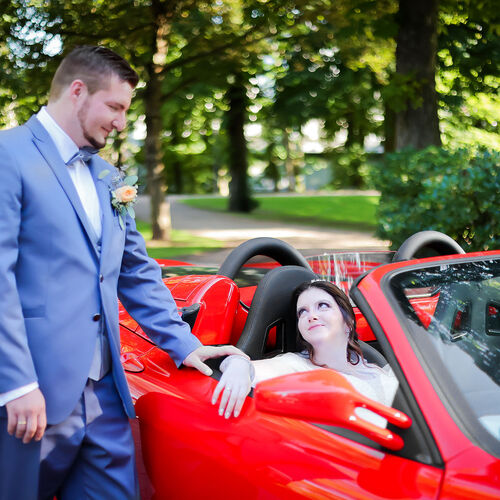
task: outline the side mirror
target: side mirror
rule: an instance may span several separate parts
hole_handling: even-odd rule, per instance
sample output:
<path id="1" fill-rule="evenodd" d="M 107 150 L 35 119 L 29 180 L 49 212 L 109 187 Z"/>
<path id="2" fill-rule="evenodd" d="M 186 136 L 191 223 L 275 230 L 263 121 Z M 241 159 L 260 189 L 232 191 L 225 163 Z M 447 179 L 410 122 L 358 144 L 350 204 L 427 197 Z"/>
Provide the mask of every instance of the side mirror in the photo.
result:
<path id="1" fill-rule="evenodd" d="M 391 450 L 400 450 L 404 445 L 402 438 L 389 430 L 378 426 L 359 417 L 355 412 L 355 408 L 365 408 L 384 418 L 389 422 L 401 428 L 407 428 L 411 426 L 412 421 L 407 415 L 400 411 L 386 406 L 370 399 L 357 392 L 349 382 L 341 375 L 332 370 L 315 370 L 309 372 L 305 372 L 282 376 L 264 381 L 258 384 L 254 393 L 256 408 L 261 411 L 278 415 L 341 427 L 357 432 Z"/>

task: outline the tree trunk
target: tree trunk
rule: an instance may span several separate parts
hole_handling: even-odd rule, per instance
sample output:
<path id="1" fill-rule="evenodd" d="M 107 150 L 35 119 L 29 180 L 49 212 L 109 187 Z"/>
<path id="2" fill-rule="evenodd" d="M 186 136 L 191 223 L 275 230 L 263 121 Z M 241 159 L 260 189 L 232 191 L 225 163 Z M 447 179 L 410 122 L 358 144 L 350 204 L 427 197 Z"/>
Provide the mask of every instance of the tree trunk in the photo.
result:
<path id="1" fill-rule="evenodd" d="M 360 111 L 356 107 L 355 103 L 351 102 L 350 105 L 351 111 L 346 114 L 347 126 L 347 136 L 345 146 L 348 149 L 352 147 L 358 146 L 360 151 L 364 149 L 364 145 L 365 133 L 362 126 L 362 123 L 365 118 L 359 116 Z M 349 170 L 348 175 L 348 183 L 349 187 L 357 188 L 361 188 L 363 184 L 363 180 L 360 174 L 361 161 L 358 156 L 351 159 L 348 166 Z"/>
<path id="2" fill-rule="evenodd" d="M 396 72 L 404 76 L 409 76 L 411 80 L 417 83 L 414 93 L 407 101 L 405 110 L 396 114 L 395 149 L 400 150 L 407 147 L 421 149 L 431 145 L 441 145 L 437 107 L 437 96 L 435 86 L 435 75 L 437 44 L 437 32 L 438 0 L 399 0 L 397 47 L 396 52 Z"/>
<path id="3" fill-rule="evenodd" d="M 203 135 L 203 140 L 205 144 L 205 151 L 211 155 L 212 161 L 212 177 L 210 181 L 210 186 L 209 191 L 215 194 L 219 193 L 218 186 L 218 182 L 219 170 L 221 166 L 218 151 L 217 144 L 218 138 L 218 134 L 215 130 L 213 133 L 213 144 L 210 143 L 209 135 Z"/>
<path id="4" fill-rule="evenodd" d="M 184 178 L 182 164 L 179 160 L 177 154 L 174 159 L 170 161 L 169 168 L 170 173 L 168 185 L 168 193 L 182 194 L 184 191 Z M 172 134 L 170 144 L 174 151 L 181 141 L 180 138 L 180 133 L 178 124 L 180 120 L 174 120 L 172 128 Z"/>
<path id="5" fill-rule="evenodd" d="M 290 133 L 290 129 L 286 128 L 283 131 L 283 145 L 285 149 L 285 171 L 287 176 L 288 182 L 288 192 L 296 192 L 296 181 L 294 163 L 291 153 Z"/>
<path id="6" fill-rule="evenodd" d="M 237 77 L 234 82 L 228 90 L 226 94 L 229 102 L 229 109 L 227 113 L 227 129 L 229 141 L 229 167 L 231 178 L 229 185 L 229 210 L 239 212 L 248 212 L 252 210 L 255 202 L 251 199 L 248 186 L 247 159 L 247 146 L 244 134 L 244 126 L 246 119 L 246 89 L 241 79 Z"/>
<path id="7" fill-rule="evenodd" d="M 169 240 L 171 231 L 170 207 L 166 200 L 166 183 L 161 150 L 161 138 L 162 123 L 160 110 L 162 101 L 161 78 L 161 63 L 166 49 L 164 37 L 167 29 L 165 17 L 159 13 L 162 7 L 159 2 L 153 1 L 152 6 L 155 13 L 154 19 L 158 20 L 151 40 L 153 57 L 147 68 L 148 80 L 145 92 L 145 120 L 147 131 L 145 142 L 145 161 L 147 172 L 148 191 L 151 199 L 151 213 L 152 235 L 153 240 Z"/>
<path id="8" fill-rule="evenodd" d="M 347 129 L 347 136 L 345 144 L 346 148 L 356 145 L 363 147 L 364 141 L 364 135 L 359 125 L 359 120 L 357 116 L 357 111 L 352 110 L 346 113 Z"/>
<path id="9" fill-rule="evenodd" d="M 384 145 L 384 153 L 395 152 L 395 135 L 396 131 L 395 124 L 396 115 L 394 111 L 388 105 L 384 103 L 384 135 L 385 137 L 383 145 Z"/>
<path id="10" fill-rule="evenodd" d="M 266 148 L 266 157 L 268 164 L 264 171 L 265 177 L 269 179 L 273 182 L 273 190 L 275 193 L 279 192 L 280 171 L 278 166 L 275 160 L 275 144 L 271 140 Z"/>
<path id="11" fill-rule="evenodd" d="M 151 213 L 152 235 L 153 240 L 169 240 L 171 227 L 169 209 L 166 199 L 166 189 L 164 172 L 165 168 L 162 160 L 160 139 L 161 129 L 161 117 L 160 113 L 161 97 L 161 83 L 158 75 L 153 68 L 149 73 L 149 80 L 145 95 L 145 121 L 147 129 L 147 133 L 145 141 L 145 161 L 147 172 L 148 191 L 150 195 L 151 207 Z"/>

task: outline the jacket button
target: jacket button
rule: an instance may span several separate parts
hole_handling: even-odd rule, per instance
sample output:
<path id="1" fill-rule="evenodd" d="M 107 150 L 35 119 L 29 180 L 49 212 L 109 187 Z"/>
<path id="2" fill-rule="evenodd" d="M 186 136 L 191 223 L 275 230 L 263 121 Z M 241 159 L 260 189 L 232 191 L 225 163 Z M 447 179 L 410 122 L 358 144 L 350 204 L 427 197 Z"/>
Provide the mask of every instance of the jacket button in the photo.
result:
<path id="1" fill-rule="evenodd" d="M 104 281 L 104 277 L 101 273 L 99 276 L 99 281 L 102 283 Z"/>
<path id="2" fill-rule="evenodd" d="M 101 314 L 97 313 L 95 314 L 94 314 L 92 319 L 95 321 L 99 321 L 101 317 Z"/>

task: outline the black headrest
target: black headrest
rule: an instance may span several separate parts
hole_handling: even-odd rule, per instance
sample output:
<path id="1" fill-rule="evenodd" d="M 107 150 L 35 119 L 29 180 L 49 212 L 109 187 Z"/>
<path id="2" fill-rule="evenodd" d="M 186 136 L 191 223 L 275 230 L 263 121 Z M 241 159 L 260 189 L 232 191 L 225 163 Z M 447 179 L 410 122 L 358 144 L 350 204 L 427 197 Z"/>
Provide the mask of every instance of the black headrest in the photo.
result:
<path id="1" fill-rule="evenodd" d="M 248 240 L 242 243 L 230 253 L 219 269 L 218 274 L 234 279 L 241 266 L 251 258 L 258 255 L 262 255 L 272 258 L 283 266 L 301 266 L 309 269 L 309 264 L 303 255 L 296 249 L 286 242 L 275 238 L 265 237 L 261 237 Z"/>
<path id="2" fill-rule="evenodd" d="M 399 262 L 425 256 L 460 254 L 466 253 L 457 242 L 447 235 L 441 232 L 428 230 L 429 231 L 421 231 L 414 234 L 405 240 L 393 257 L 393 262 Z M 423 252 L 430 252 L 430 255 L 419 255 Z"/>
<path id="3" fill-rule="evenodd" d="M 291 309 L 292 295 L 297 286 L 306 281 L 316 279 L 317 275 L 309 269 L 298 266 L 282 266 L 271 270 L 263 277 L 258 286 L 253 299 L 245 326 L 237 345 L 253 359 L 259 359 L 264 357 L 267 337 L 270 329 L 276 326 L 277 330 L 277 349 L 282 352 L 296 351 L 295 338 L 295 319 Z"/>

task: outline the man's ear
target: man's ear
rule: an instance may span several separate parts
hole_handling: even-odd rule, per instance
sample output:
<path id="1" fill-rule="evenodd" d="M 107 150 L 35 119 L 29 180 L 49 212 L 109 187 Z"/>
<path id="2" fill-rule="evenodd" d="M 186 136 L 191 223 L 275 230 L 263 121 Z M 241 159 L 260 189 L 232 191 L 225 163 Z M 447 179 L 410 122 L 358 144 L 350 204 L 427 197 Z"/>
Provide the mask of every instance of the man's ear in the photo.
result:
<path id="1" fill-rule="evenodd" d="M 79 79 L 75 79 L 70 85 L 68 89 L 69 96 L 75 103 L 88 95 L 88 89 L 86 85 L 83 81 Z"/>

